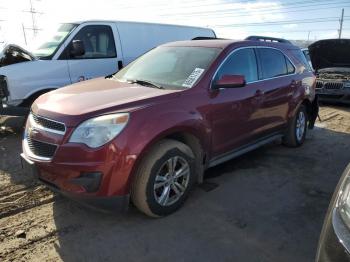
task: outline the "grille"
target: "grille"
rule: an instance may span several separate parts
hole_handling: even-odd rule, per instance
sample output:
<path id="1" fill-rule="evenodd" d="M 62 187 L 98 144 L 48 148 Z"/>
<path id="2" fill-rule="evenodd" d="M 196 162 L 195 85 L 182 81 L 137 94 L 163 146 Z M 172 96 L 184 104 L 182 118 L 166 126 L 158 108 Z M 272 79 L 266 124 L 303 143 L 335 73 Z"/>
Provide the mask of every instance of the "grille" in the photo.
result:
<path id="1" fill-rule="evenodd" d="M 65 132 L 65 125 L 62 123 L 61 123 L 38 116 L 32 113 L 33 121 L 34 119 L 35 123 L 43 127 L 54 130 L 61 132 Z"/>
<path id="2" fill-rule="evenodd" d="M 8 93 L 6 78 L 4 76 L 0 76 L 0 98 L 4 98 L 9 96 L 9 91 Z"/>
<path id="3" fill-rule="evenodd" d="M 319 89 L 323 88 L 323 82 L 319 81 L 316 81 L 316 88 Z"/>
<path id="4" fill-rule="evenodd" d="M 27 135 L 27 140 L 28 146 L 31 152 L 36 156 L 48 158 L 52 158 L 57 148 L 57 145 L 50 144 L 32 139 L 28 136 Z"/>
<path id="5" fill-rule="evenodd" d="M 343 83 L 333 82 L 328 82 L 330 83 L 325 83 L 324 88 L 327 89 L 331 89 L 333 90 L 338 89 L 342 89 L 343 87 Z"/>

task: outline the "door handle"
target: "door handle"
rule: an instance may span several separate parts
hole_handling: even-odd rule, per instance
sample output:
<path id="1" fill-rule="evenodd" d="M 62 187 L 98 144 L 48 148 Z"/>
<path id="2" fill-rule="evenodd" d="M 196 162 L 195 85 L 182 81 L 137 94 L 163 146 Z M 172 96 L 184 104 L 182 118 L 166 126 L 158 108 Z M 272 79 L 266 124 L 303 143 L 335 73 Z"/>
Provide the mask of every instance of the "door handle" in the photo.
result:
<path id="1" fill-rule="evenodd" d="M 257 91 L 256 89 L 255 96 L 258 97 L 263 96 L 264 95 L 264 91 L 263 91 L 259 89 Z"/>

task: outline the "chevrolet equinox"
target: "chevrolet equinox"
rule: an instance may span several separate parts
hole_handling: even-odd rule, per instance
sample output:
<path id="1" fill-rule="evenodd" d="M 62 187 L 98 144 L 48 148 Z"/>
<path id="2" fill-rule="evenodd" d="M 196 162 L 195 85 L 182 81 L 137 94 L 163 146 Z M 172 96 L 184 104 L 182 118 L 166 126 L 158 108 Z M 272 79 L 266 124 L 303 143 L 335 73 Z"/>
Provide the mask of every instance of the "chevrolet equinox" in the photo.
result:
<path id="1" fill-rule="evenodd" d="M 286 41 L 266 41 L 253 37 L 243 41 L 221 40 L 196 40 L 168 43 L 151 50 L 115 74 L 105 77 L 82 82 L 50 92 L 39 97 L 32 106 L 24 134 L 22 160 L 26 168 L 37 175 L 40 180 L 53 190 L 89 205 L 116 210 L 127 207 L 130 199 L 139 210 L 150 216 L 157 217 L 168 215 L 178 209 L 184 202 L 194 184 L 202 182 L 204 170 L 280 138 L 283 144 L 290 147 L 297 147 L 303 144 L 307 129 L 313 127 L 318 111 L 317 100 L 315 96 L 315 77 L 299 48 Z"/>

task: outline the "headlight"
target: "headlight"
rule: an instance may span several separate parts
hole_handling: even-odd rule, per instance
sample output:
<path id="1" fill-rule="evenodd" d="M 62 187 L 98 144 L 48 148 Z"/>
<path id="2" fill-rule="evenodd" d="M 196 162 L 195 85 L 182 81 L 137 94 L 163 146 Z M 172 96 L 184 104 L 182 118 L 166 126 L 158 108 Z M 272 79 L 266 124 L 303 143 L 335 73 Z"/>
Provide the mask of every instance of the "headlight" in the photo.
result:
<path id="1" fill-rule="evenodd" d="M 339 197 L 337 202 L 337 206 L 340 213 L 342 219 L 349 228 L 350 228 L 350 164 L 346 169 L 343 175 L 344 179 L 340 187 L 340 190 L 338 194 Z"/>
<path id="2" fill-rule="evenodd" d="M 118 114 L 113 114 L 101 116 L 94 118 L 88 120 L 80 124 L 74 131 L 70 138 L 69 142 L 78 143 L 82 143 L 92 148 L 96 148 L 101 146 L 107 143 L 117 136 L 125 127 L 129 119 L 129 113 L 116 113 Z"/>

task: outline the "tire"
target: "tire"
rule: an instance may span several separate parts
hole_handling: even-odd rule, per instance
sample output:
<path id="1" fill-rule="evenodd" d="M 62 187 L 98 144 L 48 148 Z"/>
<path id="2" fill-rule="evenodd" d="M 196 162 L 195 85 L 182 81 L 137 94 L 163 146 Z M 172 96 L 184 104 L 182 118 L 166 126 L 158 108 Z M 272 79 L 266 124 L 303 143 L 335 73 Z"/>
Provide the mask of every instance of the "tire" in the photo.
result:
<path id="1" fill-rule="evenodd" d="M 307 131 L 308 119 L 307 111 L 305 106 L 301 105 L 298 109 L 296 113 L 290 121 L 288 125 L 288 128 L 285 135 L 284 136 L 282 142 L 283 144 L 289 147 L 298 147 L 302 145 L 304 143 Z"/>
<path id="2" fill-rule="evenodd" d="M 188 195 L 195 180 L 195 168 L 194 154 L 188 146 L 175 140 L 165 139 L 154 145 L 141 162 L 136 172 L 131 191 L 131 200 L 138 209 L 147 215 L 153 217 L 160 217 L 168 215 L 174 212 L 182 206 Z M 177 177 L 175 171 L 180 171 L 180 168 L 184 170 L 177 175 L 183 174 Z M 169 172 L 170 169 L 174 172 Z"/>

